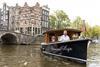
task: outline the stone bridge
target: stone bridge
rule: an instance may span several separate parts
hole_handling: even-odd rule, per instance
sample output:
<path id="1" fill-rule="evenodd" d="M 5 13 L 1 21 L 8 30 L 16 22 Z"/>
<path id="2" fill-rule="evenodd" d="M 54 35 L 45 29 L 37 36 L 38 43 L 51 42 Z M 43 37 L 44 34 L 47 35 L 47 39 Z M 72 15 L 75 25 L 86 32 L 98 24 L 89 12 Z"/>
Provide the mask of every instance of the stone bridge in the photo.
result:
<path id="1" fill-rule="evenodd" d="M 11 43 L 24 44 L 31 44 L 33 42 L 34 38 L 33 36 L 20 33 L 8 31 L 0 30 L 0 38 L 1 42 L 6 43 Z"/>

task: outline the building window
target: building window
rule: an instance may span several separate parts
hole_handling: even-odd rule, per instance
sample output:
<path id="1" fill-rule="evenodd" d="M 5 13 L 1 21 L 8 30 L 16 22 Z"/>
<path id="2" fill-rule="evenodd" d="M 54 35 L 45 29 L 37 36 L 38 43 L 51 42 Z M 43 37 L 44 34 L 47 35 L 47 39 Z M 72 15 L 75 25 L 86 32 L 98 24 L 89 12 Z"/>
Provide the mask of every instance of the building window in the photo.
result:
<path id="1" fill-rule="evenodd" d="M 28 34 L 30 33 L 29 28 L 30 27 L 27 28 Z"/>
<path id="2" fill-rule="evenodd" d="M 34 18 L 34 15 L 31 15 L 31 18 Z"/>
<path id="3" fill-rule="evenodd" d="M 46 21 L 48 21 L 48 17 L 47 16 Z"/>
<path id="4" fill-rule="evenodd" d="M 23 28 L 20 28 L 20 32 L 23 33 Z"/>
<path id="5" fill-rule="evenodd" d="M 33 26 L 33 34 L 34 36 L 34 31 L 35 31 Z"/>
<path id="6" fill-rule="evenodd" d="M 43 27 L 45 27 L 45 22 L 43 20 Z"/>
<path id="7" fill-rule="evenodd" d="M 43 13 L 44 15 L 44 11 L 43 9 Z"/>
<path id="8" fill-rule="evenodd" d="M 33 26 L 33 30 L 34 32 L 34 28 Z"/>
<path id="9" fill-rule="evenodd" d="M 38 28 L 38 34 L 40 34 L 40 28 Z"/>
<path id="10" fill-rule="evenodd" d="M 48 15 L 49 15 L 48 11 L 47 14 Z"/>
<path id="11" fill-rule="evenodd" d="M 43 14 L 43 22 L 45 17 Z"/>
<path id="12" fill-rule="evenodd" d="M 28 34 L 28 28 L 26 26 L 25 30 L 25 34 Z"/>
<path id="13" fill-rule="evenodd" d="M 15 29 L 18 30 L 18 28 Z"/>
<path id="14" fill-rule="evenodd" d="M 35 34 L 37 34 L 37 28 L 35 28 Z"/>
<path id="15" fill-rule="evenodd" d="M 43 27 L 43 20 L 41 23 Z"/>
<path id="16" fill-rule="evenodd" d="M 48 29 L 48 23 L 47 21 L 47 26 L 46 26 Z"/>
<path id="17" fill-rule="evenodd" d="M 44 21 L 46 21 L 46 16 L 44 16 Z"/>
<path id="18" fill-rule="evenodd" d="M 29 27 L 29 31 L 31 31 L 31 27 Z"/>
<path id="19" fill-rule="evenodd" d="M 25 19 L 25 24 L 27 24 L 26 20 Z"/>
<path id="20" fill-rule="evenodd" d="M 47 24 L 45 21 L 45 28 Z"/>
<path id="21" fill-rule="evenodd" d="M 29 28 L 26 30 L 28 30 L 28 34 L 32 33 L 31 32 L 31 27 L 27 27 Z"/>

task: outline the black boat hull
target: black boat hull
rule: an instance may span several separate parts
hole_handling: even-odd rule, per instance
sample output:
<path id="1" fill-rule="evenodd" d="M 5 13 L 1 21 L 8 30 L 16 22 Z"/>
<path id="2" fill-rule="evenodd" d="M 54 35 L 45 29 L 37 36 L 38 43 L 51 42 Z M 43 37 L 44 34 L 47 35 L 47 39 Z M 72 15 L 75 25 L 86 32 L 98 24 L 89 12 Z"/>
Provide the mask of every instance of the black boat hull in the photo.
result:
<path id="1" fill-rule="evenodd" d="M 59 42 L 55 43 L 43 44 L 41 46 L 41 50 L 44 54 L 48 55 L 57 56 L 62 58 L 76 60 L 77 61 L 81 61 L 85 63 L 86 63 L 87 57 L 87 48 L 89 40 L 90 39 L 85 39 L 83 40 L 74 40 L 66 42 Z M 62 51 L 61 55 L 48 52 L 47 50 L 46 52 L 47 47 L 50 47 L 47 45 L 53 45 L 56 44 L 59 46 L 67 46 L 66 51 Z"/>

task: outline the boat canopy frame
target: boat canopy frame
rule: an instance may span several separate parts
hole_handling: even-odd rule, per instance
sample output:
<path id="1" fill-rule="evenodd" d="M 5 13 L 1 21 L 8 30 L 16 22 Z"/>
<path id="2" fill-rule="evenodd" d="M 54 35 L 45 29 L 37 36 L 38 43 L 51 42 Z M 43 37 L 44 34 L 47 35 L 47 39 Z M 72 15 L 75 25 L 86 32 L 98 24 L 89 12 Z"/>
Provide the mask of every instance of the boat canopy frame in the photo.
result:
<path id="1" fill-rule="evenodd" d="M 67 30 L 67 34 L 70 38 L 72 40 L 73 33 L 74 34 L 78 34 L 79 37 L 81 35 L 79 34 L 83 31 L 75 29 L 67 28 L 68 29 L 63 29 L 55 30 L 57 29 L 51 30 L 49 30 L 43 33 L 44 35 L 45 44 L 46 43 L 50 43 L 51 37 L 52 36 L 56 36 L 57 39 L 58 37 L 59 36 L 63 35 L 63 31 L 66 30 Z"/>

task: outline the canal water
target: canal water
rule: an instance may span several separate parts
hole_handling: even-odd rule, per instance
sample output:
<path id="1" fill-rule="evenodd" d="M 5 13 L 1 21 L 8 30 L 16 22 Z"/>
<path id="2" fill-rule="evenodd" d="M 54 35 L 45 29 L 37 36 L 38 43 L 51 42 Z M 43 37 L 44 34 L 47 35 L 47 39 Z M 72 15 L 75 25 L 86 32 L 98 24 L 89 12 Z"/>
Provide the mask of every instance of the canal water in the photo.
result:
<path id="1" fill-rule="evenodd" d="M 100 50 L 100 46 L 98 45 L 90 45 L 89 49 L 88 50 L 88 61 L 86 65 L 85 64 L 81 64 L 74 62 L 66 60 L 68 61 L 64 61 L 60 59 L 54 59 L 50 57 L 44 56 L 45 55 L 41 54 L 40 47 L 39 45 L 0 45 L 0 67 L 100 67 L 100 60 L 99 62 L 100 58 L 100 52 L 99 54 Z"/>
<path id="2" fill-rule="evenodd" d="M 100 44 L 91 44 L 89 48 L 88 49 L 88 58 L 87 67 L 100 67 Z"/>

